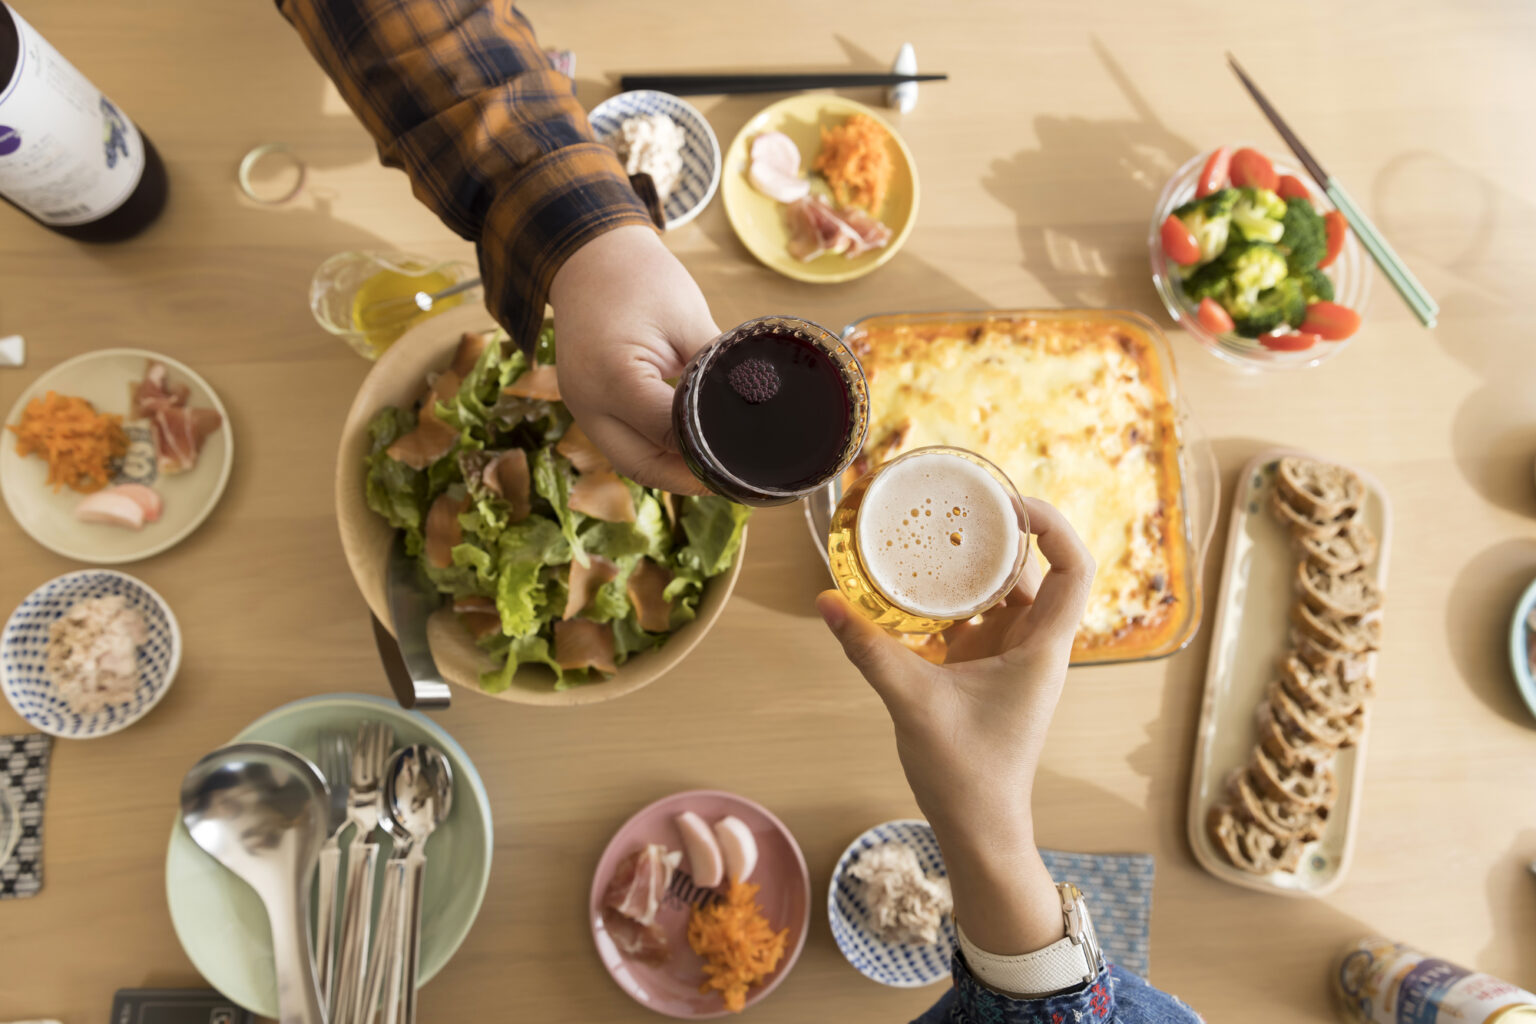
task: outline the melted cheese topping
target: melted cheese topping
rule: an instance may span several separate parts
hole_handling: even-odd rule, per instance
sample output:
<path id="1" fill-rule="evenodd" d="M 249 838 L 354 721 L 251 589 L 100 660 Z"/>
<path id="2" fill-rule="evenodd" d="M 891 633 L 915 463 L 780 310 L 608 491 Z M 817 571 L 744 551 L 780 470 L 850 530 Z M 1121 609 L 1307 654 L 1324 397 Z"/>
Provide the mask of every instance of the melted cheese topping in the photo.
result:
<path id="1" fill-rule="evenodd" d="M 859 474 L 910 448 L 941 443 L 971 449 L 996 462 L 1023 495 L 1040 497 L 1059 508 L 1083 538 L 1099 565 L 1077 641 L 1079 650 L 1154 640 L 1188 596 L 1182 574 L 1182 522 L 1173 415 L 1148 338 L 1115 321 L 995 321 L 979 327 L 937 324 L 878 328 L 852 341 L 868 376 L 872 418 Z"/>

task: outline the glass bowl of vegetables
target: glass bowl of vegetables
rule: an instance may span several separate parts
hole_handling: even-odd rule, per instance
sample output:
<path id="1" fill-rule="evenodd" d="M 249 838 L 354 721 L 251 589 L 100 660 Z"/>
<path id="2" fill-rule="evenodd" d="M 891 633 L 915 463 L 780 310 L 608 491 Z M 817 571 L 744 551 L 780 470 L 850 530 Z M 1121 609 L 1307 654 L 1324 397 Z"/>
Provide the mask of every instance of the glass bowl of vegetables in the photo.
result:
<path id="1" fill-rule="evenodd" d="M 1317 184 L 1303 169 L 1285 160 L 1273 160 L 1251 147 L 1223 147 L 1193 157 L 1170 179 L 1158 199 L 1150 224 L 1149 245 L 1153 282 L 1171 317 L 1218 357 L 1245 370 L 1315 366 L 1338 354 L 1357 330 L 1369 295 L 1371 271 L 1362 247 Z"/>

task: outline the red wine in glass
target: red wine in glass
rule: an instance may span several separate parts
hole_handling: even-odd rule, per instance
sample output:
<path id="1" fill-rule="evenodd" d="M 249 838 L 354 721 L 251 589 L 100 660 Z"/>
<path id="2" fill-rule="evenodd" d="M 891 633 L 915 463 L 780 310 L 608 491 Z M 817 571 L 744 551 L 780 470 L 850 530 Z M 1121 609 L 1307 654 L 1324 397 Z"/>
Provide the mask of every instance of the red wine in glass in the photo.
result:
<path id="1" fill-rule="evenodd" d="M 836 335 L 809 321 L 774 315 L 749 321 L 723 334 L 694 357 L 680 378 L 673 404 L 674 427 L 685 459 L 696 476 L 716 493 L 743 504 L 762 506 L 785 504 L 821 488 L 845 470 L 862 446 L 867 426 L 867 388 L 858 360 Z"/>

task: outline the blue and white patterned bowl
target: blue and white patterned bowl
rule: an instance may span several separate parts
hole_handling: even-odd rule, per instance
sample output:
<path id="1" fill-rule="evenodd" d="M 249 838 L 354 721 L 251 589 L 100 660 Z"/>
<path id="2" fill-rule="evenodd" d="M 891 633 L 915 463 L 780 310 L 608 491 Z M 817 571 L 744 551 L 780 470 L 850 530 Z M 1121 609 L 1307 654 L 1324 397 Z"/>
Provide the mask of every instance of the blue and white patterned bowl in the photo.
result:
<path id="1" fill-rule="evenodd" d="M 663 114 L 671 118 L 683 131 L 686 141 L 682 153 L 682 169 L 679 181 L 662 206 L 668 231 L 692 220 L 706 207 L 715 194 L 721 179 L 722 156 L 718 140 L 708 122 L 696 108 L 678 97 L 660 91 L 638 90 L 622 93 L 607 99 L 591 111 L 589 118 L 596 138 L 609 143 L 619 132 L 623 121 L 632 117 L 653 114 Z"/>
<path id="2" fill-rule="evenodd" d="M 169 607 L 156 592 L 134 577 L 113 570 L 89 569 L 60 576 L 39 587 L 18 606 L 0 635 L 0 688 L 17 713 L 36 728 L 59 737 L 75 739 L 95 738 L 120 731 L 148 713 L 168 691 L 179 665 L 182 650 L 179 626 Z M 77 714 L 61 696 L 46 675 L 45 661 L 51 625 L 71 606 L 84 599 L 120 595 L 143 617 L 149 639 L 138 649 L 139 684 L 131 699 L 90 714 Z"/>
<path id="3" fill-rule="evenodd" d="M 849 963 L 867 977 L 888 986 L 914 988 L 928 985 L 951 977 L 951 959 L 957 941 L 952 918 L 947 915 L 941 925 L 939 942 L 932 944 L 891 943 L 879 938 L 867 923 L 867 910 L 859 895 L 859 884 L 845 873 L 864 851 L 891 841 L 913 848 L 924 871 L 947 877 L 937 840 L 929 824 L 917 818 L 887 822 L 869 829 L 851 843 L 839 859 L 832 876 L 828 896 L 828 917 L 836 944 Z"/>

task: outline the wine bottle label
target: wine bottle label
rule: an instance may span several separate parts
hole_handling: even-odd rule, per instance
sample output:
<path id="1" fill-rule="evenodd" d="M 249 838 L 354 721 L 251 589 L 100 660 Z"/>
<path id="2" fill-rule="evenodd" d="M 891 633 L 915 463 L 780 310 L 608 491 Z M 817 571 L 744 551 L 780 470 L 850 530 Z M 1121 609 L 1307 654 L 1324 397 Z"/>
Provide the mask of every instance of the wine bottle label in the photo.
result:
<path id="1" fill-rule="evenodd" d="M 146 164 L 141 134 L 130 120 L 12 9 L 0 8 L 0 18 L 9 14 L 17 28 L 19 43 L 16 66 L 8 82 L 0 83 L 0 194 L 48 225 L 67 226 L 96 221 L 117 209 L 136 189 Z"/>

